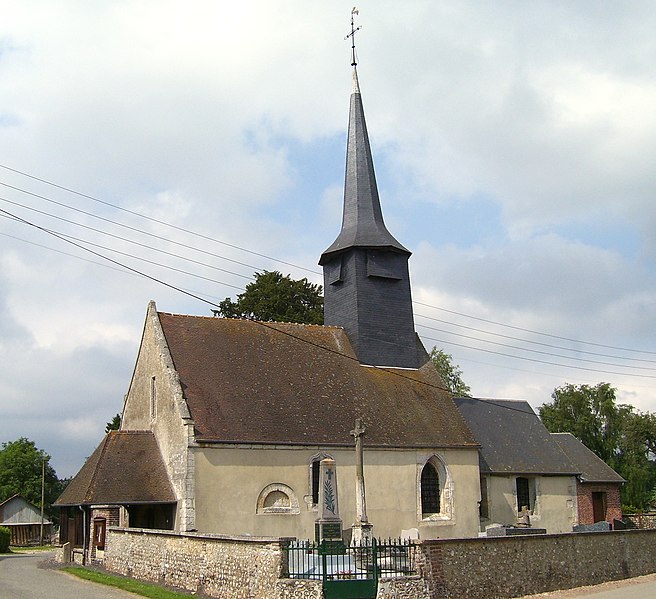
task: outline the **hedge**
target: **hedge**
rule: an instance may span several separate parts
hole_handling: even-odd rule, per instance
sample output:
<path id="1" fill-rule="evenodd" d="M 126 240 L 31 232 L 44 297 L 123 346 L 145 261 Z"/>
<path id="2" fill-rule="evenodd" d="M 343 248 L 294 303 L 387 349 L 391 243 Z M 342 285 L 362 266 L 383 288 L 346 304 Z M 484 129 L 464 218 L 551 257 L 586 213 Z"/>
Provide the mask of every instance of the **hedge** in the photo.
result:
<path id="1" fill-rule="evenodd" d="M 9 528 L 5 527 L 0 527 L 0 553 L 5 553 L 9 552 L 9 547 L 11 536 L 11 532 Z"/>

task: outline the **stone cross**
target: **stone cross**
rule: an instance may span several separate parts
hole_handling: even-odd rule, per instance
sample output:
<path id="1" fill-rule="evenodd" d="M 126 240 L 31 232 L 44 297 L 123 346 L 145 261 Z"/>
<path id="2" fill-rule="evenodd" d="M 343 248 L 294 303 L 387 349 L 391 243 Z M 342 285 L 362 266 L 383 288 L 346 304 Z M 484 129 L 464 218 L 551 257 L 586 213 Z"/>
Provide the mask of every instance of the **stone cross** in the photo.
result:
<path id="1" fill-rule="evenodd" d="M 359 417 L 355 422 L 355 428 L 350 433 L 355 439 L 356 465 L 356 516 L 355 521 L 352 527 L 352 539 L 360 544 L 362 541 L 369 542 L 371 539 L 372 525 L 369 523 L 366 508 L 366 495 L 363 462 L 363 437 L 366 431 L 361 419 Z"/>

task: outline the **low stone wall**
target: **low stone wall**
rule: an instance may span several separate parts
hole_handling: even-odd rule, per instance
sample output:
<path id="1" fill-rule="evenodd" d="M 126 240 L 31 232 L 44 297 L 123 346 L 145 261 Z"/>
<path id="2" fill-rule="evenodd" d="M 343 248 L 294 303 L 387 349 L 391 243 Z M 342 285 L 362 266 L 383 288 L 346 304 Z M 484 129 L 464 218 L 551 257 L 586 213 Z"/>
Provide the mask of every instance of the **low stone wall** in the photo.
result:
<path id="1" fill-rule="evenodd" d="M 465 539 L 449 539 L 418 542 L 419 551 L 416 556 L 417 576 L 380 580 L 377 599 L 500 599 L 589 585 L 643 575 L 656 572 L 656 530 L 627 530 L 606 532 Z M 258 538 L 118 528 L 109 528 L 103 565 L 110 571 L 223 599 L 323 599 L 321 581 L 287 579 L 286 571 L 285 539 Z"/>
<path id="2" fill-rule="evenodd" d="M 420 573 L 428 582 L 429 589 L 425 599 L 473 599 L 508 598 L 617 580 L 656 572 L 656 530 L 632 530 L 595 533 L 573 533 L 569 534 L 426 541 L 422 543 L 424 557 Z"/>
<path id="3" fill-rule="evenodd" d="M 621 518 L 628 524 L 630 528 L 645 529 L 656 529 L 656 513 L 642 513 L 638 514 L 626 514 Z"/>
<path id="4" fill-rule="evenodd" d="M 284 539 L 242 537 L 121 528 L 110 528 L 107 536 L 104 565 L 107 570 L 139 579 L 171 586 L 193 592 L 199 592 L 221 599 L 322 599 L 321 583 L 313 581 L 292 581 L 280 580 L 285 572 L 283 554 Z"/>

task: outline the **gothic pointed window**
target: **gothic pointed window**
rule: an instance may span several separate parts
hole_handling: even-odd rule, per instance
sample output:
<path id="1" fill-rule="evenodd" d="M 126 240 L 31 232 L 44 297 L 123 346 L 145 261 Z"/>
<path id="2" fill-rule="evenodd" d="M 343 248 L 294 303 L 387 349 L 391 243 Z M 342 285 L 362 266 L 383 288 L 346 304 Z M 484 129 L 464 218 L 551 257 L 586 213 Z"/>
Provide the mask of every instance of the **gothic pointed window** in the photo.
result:
<path id="1" fill-rule="evenodd" d="M 421 475 L 421 505 L 422 517 L 426 517 L 431 514 L 435 514 L 440 512 L 440 490 L 439 475 L 434 465 L 429 461 L 423 467 Z"/>

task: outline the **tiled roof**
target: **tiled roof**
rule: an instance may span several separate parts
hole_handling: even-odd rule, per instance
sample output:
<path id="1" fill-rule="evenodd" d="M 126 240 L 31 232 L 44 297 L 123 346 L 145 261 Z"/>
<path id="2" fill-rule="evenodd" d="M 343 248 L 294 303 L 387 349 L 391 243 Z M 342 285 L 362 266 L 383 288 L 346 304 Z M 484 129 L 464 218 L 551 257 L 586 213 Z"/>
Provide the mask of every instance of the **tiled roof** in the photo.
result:
<path id="1" fill-rule="evenodd" d="M 523 401 L 495 400 L 483 400 L 472 398 L 455 398 L 456 404 L 481 445 L 480 456 L 480 464 L 481 472 L 498 474 L 502 473 L 525 474 L 564 474 L 573 475 L 579 472 L 554 440 L 527 402 Z"/>
<path id="2" fill-rule="evenodd" d="M 582 482 L 595 483 L 609 482 L 614 483 L 620 483 L 626 481 L 592 451 L 570 433 L 552 433 L 552 436 L 580 473 L 580 478 Z"/>
<path id="3" fill-rule="evenodd" d="M 176 499 L 169 482 L 156 440 L 151 431 L 110 431 L 54 504 L 60 506 L 74 505 L 111 504 L 164 503 L 174 503 Z"/>
<path id="4" fill-rule="evenodd" d="M 208 317 L 187 316 L 157 313 L 195 425 L 197 441 L 234 443 L 323 445 L 353 445 L 351 433 L 356 418 L 362 418 L 367 428 L 365 442 L 368 446 L 391 447 L 434 447 L 477 446 L 476 442 L 447 392 L 440 388 L 441 382 L 431 363 L 418 370 L 380 369 L 359 365 L 345 331 L 338 327 L 296 324 L 270 323 Z"/>

